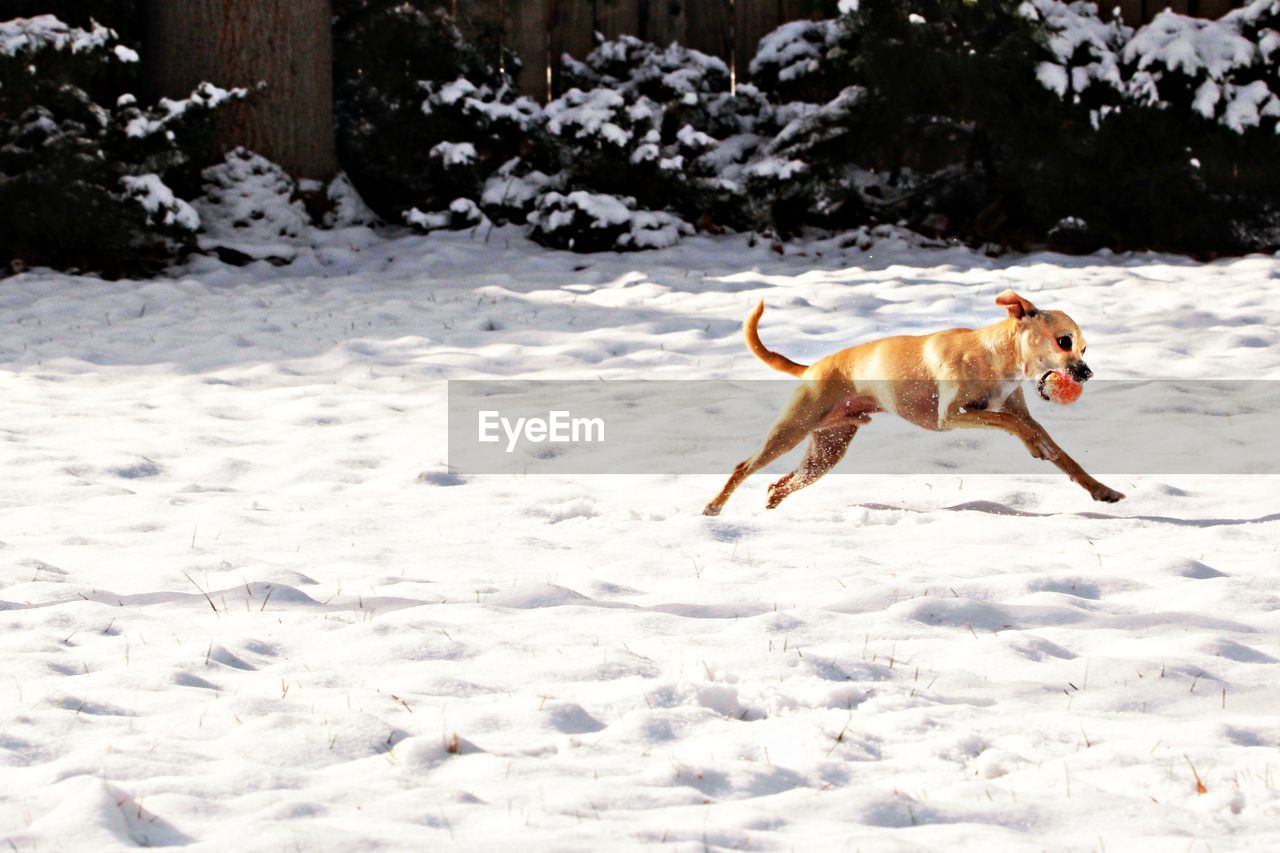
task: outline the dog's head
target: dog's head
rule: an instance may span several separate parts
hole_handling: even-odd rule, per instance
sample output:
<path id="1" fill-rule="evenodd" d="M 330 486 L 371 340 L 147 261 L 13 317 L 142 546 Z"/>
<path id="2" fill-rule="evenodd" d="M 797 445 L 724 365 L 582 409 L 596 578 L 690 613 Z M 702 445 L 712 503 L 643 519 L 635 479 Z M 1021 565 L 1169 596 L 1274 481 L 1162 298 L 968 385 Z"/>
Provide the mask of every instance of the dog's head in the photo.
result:
<path id="1" fill-rule="evenodd" d="M 1084 382 L 1093 375 L 1083 358 L 1086 347 L 1085 338 L 1074 320 L 1062 311 L 1037 309 L 1030 301 L 1011 290 L 1006 290 L 996 297 L 996 304 L 1005 308 L 1017 326 L 1016 337 L 1017 357 L 1025 379 L 1040 380 L 1052 371 L 1061 371 L 1077 382 Z"/>

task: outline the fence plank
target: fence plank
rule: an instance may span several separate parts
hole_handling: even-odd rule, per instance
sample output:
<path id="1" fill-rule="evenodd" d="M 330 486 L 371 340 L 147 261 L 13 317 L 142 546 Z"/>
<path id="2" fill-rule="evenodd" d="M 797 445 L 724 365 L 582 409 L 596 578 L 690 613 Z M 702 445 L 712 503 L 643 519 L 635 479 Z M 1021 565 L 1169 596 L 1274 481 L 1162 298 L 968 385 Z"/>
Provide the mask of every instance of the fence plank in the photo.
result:
<path id="1" fill-rule="evenodd" d="M 1215 19 L 1220 17 L 1240 4 L 1231 0 L 1201 0 L 1198 5 L 1197 13 L 1201 16 L 1208 18 Z"/>
<path id="2" fill-rule="evenodd" d="M 780 24 L 778 0 L 736 0 L 734 5 L 736 37 L 735 63 L 739 82 L 750 79 L 749 68 L 751 60 L 755 55 L 760 38 L 775 29 Z"/>
<path id="3" fill-rule="evenodd" d="M 1144 0 L 1120 0 L 1117 4 L 1121 12 L 1121 17 L 1126 25 L 1133 27 L 1140 26 L 1144 21 L 1146 12 L 1145 8 L 1147 4 Z"/>
<path id="4" fill-rule="evenodd" d="M 594 29 L 600 33 L 607 39 L 615 39 L 622 35 L 630 35 L 644 38 L 641 16 L 641 0 L 594 0 Z"/>
<path id="5" fill-rule="evenodd" d="M 731 64 L 733 43 L 732 34 L 733 15 L 729 0 L 688 0 L 686 47 L 721 58 L 727 64 Z"/>
<path id="6" fill-rule="evenodd" d="M 520 57 L 523 67 L 516 80 L 520 92 L 542 103 L 548 99 L 549 89 L 547 74 L 549 65 L 548 43 L 549 21 L 547 0 L 505 0 L 504 11 L 505 15 L 504 44 Z"/>
<path id="7" fill-rule="evenodd" d="M 564 53 L 581 60 L 593 47 L 594 4 L 591 0 L 550 0 L 549 24 L 550 62 L 553 96 L 561 93 L 561 58 Z"/>
<path id="8" fill-rule="evenodd" d="M 480 50 L 485 59 L 495 67 L 499 64 L 500 52 L 503 36 L 503 0 L 455 0 L 452 4 L 452 13 L 463 35 Z"/>
<path id="9" fill-rule="evenodd" d="M 646 0 L 646 20 L 642 22 L 646 39 L 664 48 L 673 42 L 686 43 L 688 36 L 688 6 L 705 2 L 708 0 Z"/>
<path id="10" fill-rule="evenodd" d="M 807 19 L 818 19 L 830 16 L 823 13 L 822 4 L 809 0 L 778 0 L 778 25 L 789 21 Z"/>

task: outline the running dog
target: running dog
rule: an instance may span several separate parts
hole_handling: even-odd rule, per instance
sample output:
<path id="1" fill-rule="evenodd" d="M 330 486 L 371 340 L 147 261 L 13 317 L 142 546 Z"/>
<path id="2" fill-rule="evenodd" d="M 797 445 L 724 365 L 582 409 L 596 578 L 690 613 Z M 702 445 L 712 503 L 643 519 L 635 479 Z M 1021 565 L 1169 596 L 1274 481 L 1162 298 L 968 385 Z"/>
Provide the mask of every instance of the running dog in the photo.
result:
<path id="1" fill-rule="evenodd" d="M 723 489 L 705 508 L 704 515 L 718 515 L 736 488 L 747 478 L 809 437 L 808 451 L 796 469 L 770 486 L 767 507 L 776 508 L 788 495 L 817 481 L 840 461 L 856 433 L 875 413 L 892 413 L 923 429 L 985 428 L 1003 430 L 1018 438 L 1034 458 L 1049 460 L 1099 501 L 1117 502 L 1125 495 L 1100 483 L 1067 455 L 1029 413 L 1020 383 L 1037 380 L 1037 392 L 1048 399 L 1044 381 L 1053 372 L 1065 372 L 1076 382 L 1084 382 L 1093 375 L 1083 358 L 1087 343 L 1077 324 L 1062 311 L 1040 310 L 1013 290 L 1005 290 L 994 301 L 1008 312 L 1008 318 L 982 329 L 952 329 L 921 336 L 894 336 L 851 347 L 804 366 L 764 347 L 757 330 L 765 304 L 761 300 L 744 323 L 744 337 L 751 352 L 774 369 L 804 380 L 756 453 L 736 466 Z"/>

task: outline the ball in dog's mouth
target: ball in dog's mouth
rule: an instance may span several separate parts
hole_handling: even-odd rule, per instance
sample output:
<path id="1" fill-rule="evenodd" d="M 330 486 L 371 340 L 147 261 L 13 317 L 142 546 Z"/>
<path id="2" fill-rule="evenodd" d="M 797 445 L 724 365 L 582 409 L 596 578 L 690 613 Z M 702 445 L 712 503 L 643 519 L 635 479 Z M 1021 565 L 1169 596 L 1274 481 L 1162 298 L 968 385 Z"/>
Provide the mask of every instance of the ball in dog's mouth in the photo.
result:
<path id="1" fill-rule="evenodd" d="M 1062 371 L 1047 371 L 1038 381 L 1036 387 L 1037 392 L 1044 400 L 1063 405 L 1069 405 L 1080 398 L 1084 386 Z"/>

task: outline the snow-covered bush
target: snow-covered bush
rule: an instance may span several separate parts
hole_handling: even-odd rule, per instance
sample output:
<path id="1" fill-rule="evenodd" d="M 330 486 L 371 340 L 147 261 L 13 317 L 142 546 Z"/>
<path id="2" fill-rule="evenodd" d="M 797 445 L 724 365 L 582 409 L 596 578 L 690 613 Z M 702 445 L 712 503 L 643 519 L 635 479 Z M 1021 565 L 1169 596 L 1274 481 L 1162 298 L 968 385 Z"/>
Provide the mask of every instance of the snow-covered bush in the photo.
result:
<path id="1" fill-rule="evenodd" d="M 566 60 L 564 78 L 569 90 L 545 107 L 545 151 L 509 172 L 524 182 L 515 189 L 523 192 L 531 178 L 545 192 L 632 199 L 636 209 L 673 214 L 688 222 L 714 229 L 724 226 L 743 228 L 753 225 L 745 199 L 745 168 L 772 129 L 772 108 L 757 88 L 743 85 L 731 95 L 729 69 L 720 59 L 674 44 L 664 49 L 628 36 L 601 43 L 582 61 Z M 647 238 L 618 242 L 617 248 L 646 248 Z M 611 241 L 575 239 L 578 250 L 594 244 L 613 245 Z M 535 239 L 549 239 L 556 229 L 534 228 Z M 493 182 L 489 192 L 506 191 L 506 182 Z M 560 213 L 564 201 L 557 199 L 550 208 Z M 662 233 L 676 236 L 682 229 L 663 228 Z"/>
<path id="2" fill-rule="evenodd" d="M 241 147 L 226 154 L 222 161 L 206 168 L 201 172 L 202 194 L 192 203 L 201 224 L 197 245 L 205 252 L 216 254 L 225 261 L 239 264 L 263 259 L 278 264 L 293 260 L 302 249 L 312 244 L 314 227 L 339 228 L 370 226 L 380 223 L 377 215 L 369 209 L 344 173 L 340 173 L 325 187 L 314 181 L 297 181 L 277 164 Z M 310 211 L 306 203 L 319 198 L 326 199 L 320 211 Z"/>
<path id="3" fill-rule="evenodd" d="M 346 0 L 338 5 L 335 27 L 337 112 L 340 160 L 361 194 L 387 222 L 404 222 L 423 230 L 472 227 L 484 218 L 497 222 L 526 222 L 534 211 L 563 213 L 564 200 L 539 202 L 549 194 L 626 198 L 631 209 L 668 215 L 637 218 L 636 239 L 601 235 L 615 228 L 586 227 L 585 237 L 567 236 L 566 225 L 531 227 L 534 239 L 574 247 L 644 248 L 688 230 L 669 226 L 671 215 L 709 228 L 753 226 L 746 198 L 747 168 L 764 140 L 777 129 L 773 108 L 760 90 L 744 85 L 731 95 L 729 69 L 722 60 L 675 45 L 663 49 L 630 36 L 601 43 L 582 61 L 565 60 L 565 93 L 544 107 L 514 94 L 509 77 L 496 71 L 462 36 L 447 15 L 424 2 Z"/>
<path id="4" fill-rule="evenodd" d="M 191 205 L 174 195 L 173 191 L 155 174 L 125 175 L 121 179 L 125 197 L 141 205 L 146 212 L 146 222 L 149 227 L 159 230 L 174 230 L 184 235 L 196 231 L 201 223 L 199 215 Z"/>
<path id="5" fill-rule="evenodd" d="M 293 258 L 297 247 L 305 243 L 312 223 L 304 205 L 299 199 L 297 182 L 278 165 L 253 152 L 238 148 L 226 155 L 224 161 L 203 170 L 204 195 L 194 203 L 203 227 L 199 242 L 204 249 L 230 249 L 253 258 Z"/>
<path id="6" fill-rule="evenodd" d="M 427 213 L 412 208 L 404 213 L 404 221 L 409 225 L 426 232 L 437 230 L 458 230 L 474 227 L 484 223 L 486 218 L 476 203 L 468 198 L 459 198 L 452 201 L 446 210 Z"/>
<path id="7" fill-rule="evenodd" d="M 51 15 L 0 22 L 0 257 L 10 264 L 45 265 L 117 275 L 152 271 L 191 246 L 199 220 L 192 208 L 172 191 L 170 177 L 191 163 L 192 152 L 207 150 L 212 138 L 212 116 L 222 103 L 243 95 L 203 83 L 189 98 L 144 105 L 127 91 L 136 78 L 139 55 L 106 26 L 74 27 Z"/>
<path id="8" fill-rule="evenodd" d="M 560 183 L 567 188 L 609 193 L 631 193 L 643 206 L 660 208 L 678 205 L 691 184 L 690 172 L 705 145 L 700 138 L 685 135 L 698 150 L 682 150 L 677 145 L 664 145 L 662 130 L 663 106 L 644 95 L 632 94 L 631 101 L 616 87 L 599 87 L 584 91 L 574 87 L 545 107 L 546 129 L 551 141 Z"/>
<path id="9" fill-rule="evenodd" d="M 672 43 L 666 49 L 627 34 L 614 40 L 600 42 L 582 62 L 567 56 L 562 70 L 566 88 L 594 89 L 605 88 L 619 92 L 630 100 L 642 95 L 662 104 L 686 96 L 728 91 L 730 87 L 730 71 L 721 59 Z"/>
<path id="10" fill-rule="evenodd" d="M 1072 104 L 1082 104 L 1095 111 L 1094 123 L 1116 107 L 1123 84 L 1120 54 L 1134 32 L 1117 17 L 1109 21 L 1102 20 L 1097 6 L 1093 2 L 1052 0 L 1030 0 L 1018 10 L 1030 19 L 1039 21 L 1046 28 L 1048 54 L 1037 64 L 1036 75 L 1042 84 Z"/>
<path id="11" fill-rule="evenodd" d="M 1198 115 L 1241 133 L 1248 128 L 1263 126 L 1273 131 L 1280 116 L 1280 2 L 1257 0 L 1216 20 L 1188 17 L 1166 9 L 1135 31 L 1117 21 L 1103 22 L 1094 3 L 1035 0 L 1029 15 L 1040 15 L 1052 33 L 1049 43 L 1053 56 L 1038 66 L 1041 83 L 1074 103 L 1086 98 L 1102 109 L 1095 123 L 1121 105 L 1150 107 Z"/>
<path id="12" fill-rule="evenodd" d="M 783 114 L 790 119 L 762 148 L 762 156 L 757 158 L 745 169 L 746 183 L 754 220 L 771 228 L 786 237 L 804 225 L 846 226 L 878 221 L 873 207 L 892 204 L 895 196 L 871 189 L 877 184 L 875 173 L 858 164 L 866 162 L 858 150 L 858 137 L 865 132 L 868 90 L 859 86 L 849 86 L 825 105 L 795 103 Z M 861 190 L 870 189 L 864 200 Z"/>
<path id="13" fill-rule="evenodd" d="M 330 183 L 326 190 L 328 208 L 324 213 L 322 225 L 329 228 L 366 227 L 378 224 L 379 218 L 366 203 L 345 173 L 339 173 Z"/>
<path id="14" fill-rule="evenodd" d="M 0 20 L 37 17 L 50 14 L 74 28 L 93 30 L 96 24 L 108 28 L 115 32 L 120 42 L 132 49 L 140 49 L 144 19 L 141 7 L 142 0 L 6 0 L 0 7 Z"/>
<path id="15" fill-rule="evenodd" d="M 503 221 L 525 222 L 541 194 L 558 186 L 558 181 L 517 156 L 506 162 L 486 180 L 480 198 L 481 207 L 492 218 Z"/>
<path id="16" fill-rule="evenodd" d="M 1273 246 L 1280 194 L 1277 125 L 1280 107 L 1280 1 L 1258 0 L 1213 22 L 1163 12 L 1136 32 L 1088 2 L 1055 0 L 863 0 L 844 4 L 839 21 L 791 23 L 764 38 L 753 68 L 758 80 L 779 100 L 794 100 L 785 85 L 792 80 L 809 92 L 835 92 L 822 103 L 795 101 L 773 108 L 782 130 L 762 144 L 744 171 L 754 219 L 784 236 L 807 224 L 841 227 L 878 222 L 901 222 L 928 234 L 1077 251 L 1107 245 L 1119 248 L 1153 247 L 1198 252 L 1233 251 Z"/>
<path id="17" fill-rule="evenodd" d="M 465 40 L 451 18 L 435 4 L 420 0 L 343 0 L 335 4 L 335 103 L 339 157 L 352 182 L 370 206 L 387 222 L 401 222 L 409 209 L 444 214 L 458 197 L 478 200 L 487 177 L 527 146 L 540 120 L 539 105 L 514 93 L 510 76 L 500 73 L 482 52 Z M 519 68 L 517 59 L 509 55 L 506 68 Z"/>
<path id="18" fill-rule="evenodd" d="M 633 198 L 577 191 L 566 194 L 550 191 L 539 198 L 536 209 L 529 217 L 532 239 L 548 246 L 582 252 L 609 250 L 638 250 L 664 248 L 676 243 L 682 235 L 693 233 L 693 227 L 674 215 L 660 211 L 638 210 Z"/>
<path id="19" fill-rule="evenodd" d="M 1262 0 L 1212 21 L 1187 17 L 1165 10 L 1136 32 L 1121 53 L 1127 70 L 1126 94 L 1138 103 L 1184 111 L 1190 110 L 1207 119 L 1215 120 L 1238 133 L 1264 124 L 1274 132 L 1280 113 L 1280 16 L 1280 2 Z"/>
<path id="20" fill-rule="evenodd" d="M 762 50 L 753 66 L 772 90 L 790 81 L 804 81 L 810 91 L 830 93 L 825 103 L 789 103 L 776 114 L 787 123 L 763 148 L 765 159 L 749 167 L 752 208 L 783 237 L 809 223 L 838 228 L 878 222 L 901 222 L 926 232 L 963 235 L 979 242 L 1006 237 L 1009 223 L 1025 223 L 1029 215 L 1017 185 L 1031 149 L 1044 141 L 1045 112 L 1055 108 L 1054 97 L 1034 78 L 1043 29 L 1010 0 L 974 3 L 963 0 L 867 0 L 843 4 L 846 13 L 838 21 L 789 24 L 762 40 Z"/>
<path id="21" fill-rule="evenodd" d="M 752 81 L 756 86 L 782 101 L 825 101 L 835 96 L 841 90 L 843 81 L 837 79 L 840 70 L 845 67 L 845 42 L 851 34 L 838 19 L 800 20 L 786 23 L 763 37 L 749 66 Z"/>
<path id="22" fill-rule="evenodd" d="M 1038 66 L 1038 79 L 1067 102 L 1087 108 L 1093 133 L 1086 127 L 1068 136 L 1062 147 L 1073 155 L 1070 163 L 1059 164 L 1058 199 L 1088 223 L 1089 245 L 1148 246 L 1203 252 L 1250 250 L 1275 247 L 1280 179 L 1272 165 L 1280 155 L 1277 121 L 1280 111 L 1280 2 L 1257 0 L 1214 21 L 1188 17 L 1166 10 L 1135 31 L 1116 23 L 1103 23 L 1092 3 L 1034 0 L 1034 9 L 1052 31 L 1049 43 L 1053 55 Z"/>

